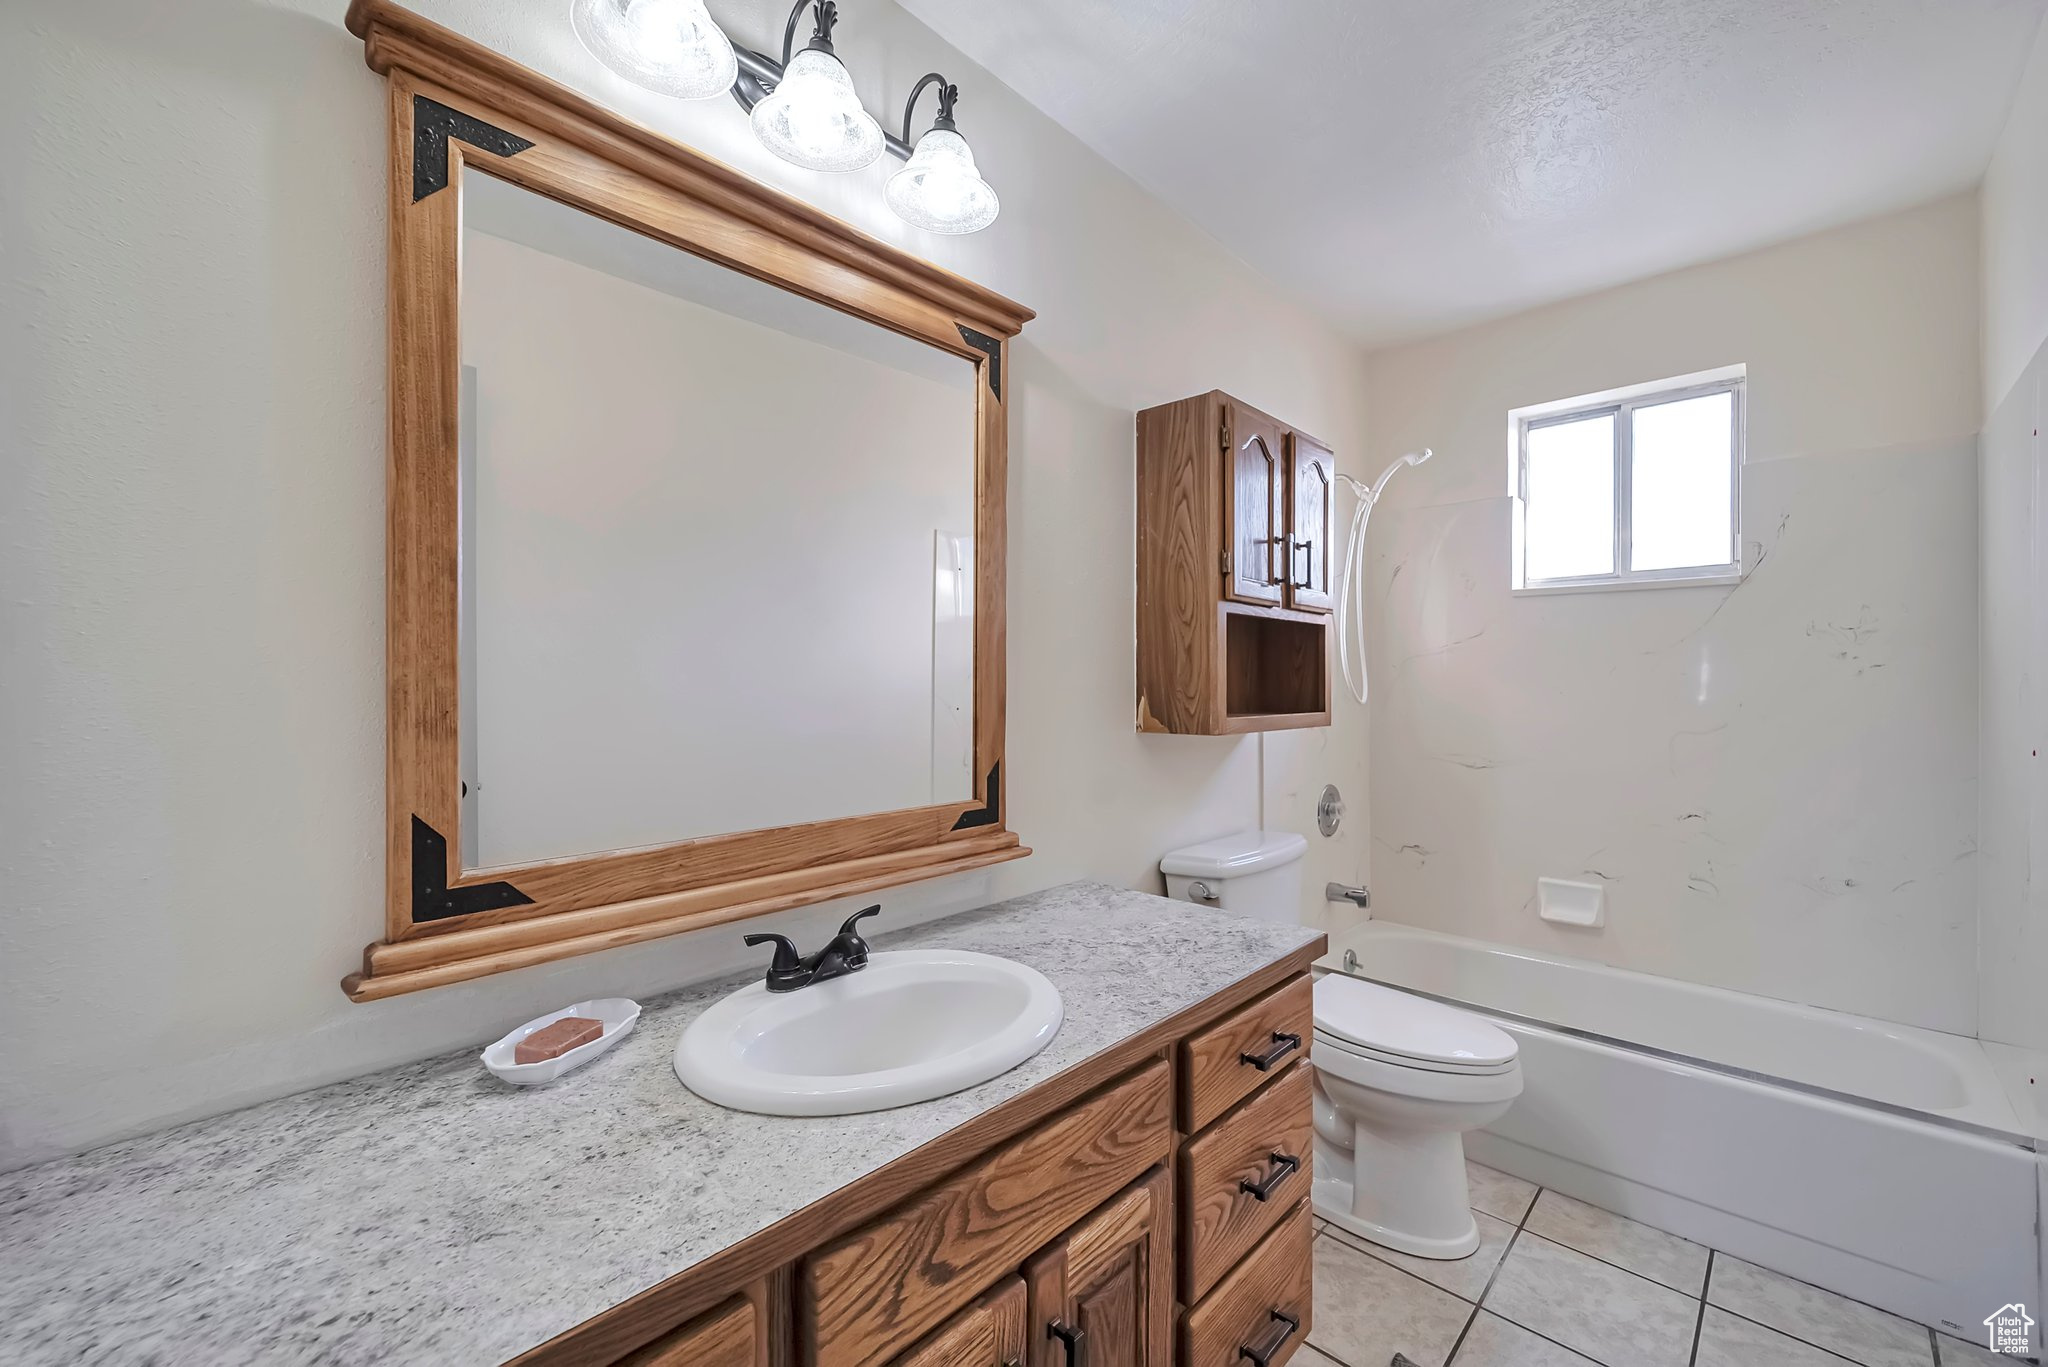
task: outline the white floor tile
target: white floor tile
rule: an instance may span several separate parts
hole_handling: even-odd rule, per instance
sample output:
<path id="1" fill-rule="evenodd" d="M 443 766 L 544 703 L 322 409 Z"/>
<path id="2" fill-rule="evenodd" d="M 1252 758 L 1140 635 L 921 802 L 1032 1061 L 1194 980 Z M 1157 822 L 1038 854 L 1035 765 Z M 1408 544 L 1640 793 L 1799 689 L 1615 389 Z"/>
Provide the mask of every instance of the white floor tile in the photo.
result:
<path id="1" fill-rule="evenodd" d="M 1512 1225 L 1481 1212 L 1475 1212 L 1481 1243 L 1474 1253 L 1458 1260 L 1440 1260 L 1421 1258 L 1391 1250 L 1335 1226 L 1330 1226 L 1325 1230 L 1330 1236 L 1401 1268 L 1464 1299 L 1477 1302 L 1515 1231 Z"/>
<path id="2" fill-rule="evenodd" d="M 1591 1360 L 1483 1310 L 1474 1323 L 1452 1361 L 1451 1367 L 1600 1367 Z"/>
<path id="3" fill-rule="evenodd" d="M 1708 1248 L 1551 1191 L 1542 1191 L 1526 1223 L 1527 1230 L 1655 1280 L 1697 1299 L 1703 1292 L 1709 1253 Z"/>
<path id="4" fill-rule="evenodd" d="M 1326 1235 L 1315 1240 L 1313 1328 L 1308 1342 L 1348 1367 L 1386 1367 L 1398 1351 L 1421 1367 L 1442 1367 L 1473 1309 L 1468 1303 Z"/>
<path id="5" fill-rule="evenodd" d="M 1512 1247 L 1483 1303 L 1496 1314 L 1604 1363 L 1640 1367 L 1687 1367 L 1698 1311 L 1696 1301 L 1661 1285 L 1524 1231 Z"/>
<path id="6" fill-rule="evenodd" d="M 1973 1343 L 1945 1334 L 1938 1335 L 1941 1367 L 2016 1367 L 2027 1359 L 1993 1353 L 1980 1341 Z"/>
<path id="7" fill-rule="evenodd" d="M 1713 1306 L 1707 1306 L 1702 1322 L 1695 1367 L 1844 1367 L 1844 1359 Z"/>
<path id="8" fill-rule="evenodd" d="M 1466 1167 L 1470 1202 L 1474 1209 L 1516 1225 L 1522 1222 L 1539 1190 L 1535 1184 L 1467 1160 Z"/>
<path id="9" fill-rule="evenodd" d="M 1348 1367 L 1310 1345 L 1305 1343 L 1298 1347 L 1294 1356 L 1290 1361 L 1290 1367 Z"/>
<path id="10" fill-rule="evenodd" d="M 1707 1300 L 1868 1367 L 1932 1367 L 1932 1351 L 1926 1327 L 1723 1254 L 1715 1256 Z"/>

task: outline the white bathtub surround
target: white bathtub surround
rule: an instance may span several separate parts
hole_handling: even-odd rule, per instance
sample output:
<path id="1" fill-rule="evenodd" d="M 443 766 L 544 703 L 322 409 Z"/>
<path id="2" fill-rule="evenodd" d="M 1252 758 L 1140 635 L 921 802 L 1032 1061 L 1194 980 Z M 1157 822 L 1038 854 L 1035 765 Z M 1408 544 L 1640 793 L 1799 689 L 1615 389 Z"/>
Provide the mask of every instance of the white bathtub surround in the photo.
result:
<path id="1" fill-rule="evenodd" d="M 1522 597 L 1508 591 L 1508 499 L 1501 497 L 1395 510 L 1375 530 L 1374 882 L 1376 916 L 1964 1034 L 1975 1029 L 1975 447 L 1961 443 L 1749 465 L 1742 488 L 1753 570 L 1743 585 Z M 1606 926 L 1593 930 L 1539 920 L 1537 881 L 1545 877 L 1603 884 Z"/>
<path id="2" fill-rule="evenodd" d="M 1967 195 L 1373 355 L 1368 369 L 1369 443 L 1381 451 L 1431 444 L 1437 456 L 1392 487 L 1375 520 L 1368 634 L 1373 644 L 1373 878 L 1376 916 L 1965 1034 L 1975 1030 L 1976 510 L 1974 437 L 1979 427 L 1977 205 Z M 1742 523 L 1751 575 L 1739 588 L 1685 587 L 1512 598 L 1509 593 L 1508 411 L 1737 363 L 1748 368 L 1748 416 Z M 1540 922 L 1533 900 L 1539 876 L 1605 884 L 1606 927 L 1582 932 Z"/>
<path id="3" fill-rule="evenodd" d="M 1494 1232 L 1464 1264 L 1431 1263 L 1406 1257 L 1327 1225 L 1320 1230 L 1316 1267 L 1316 1322 L 1309 1337 L 1316 1367 L 1331 1361 L 1374 1367 L 1400 1353 L 1414 1363 L 1470 1367 L 1699 1367 L 1843 1367 L 1934 1367 L 1937 1341 L 1943 1367 L 1998 1361 L 1962 1341 L 1609 1212 L 1473 1164 L 1473 1190 L 1523 1188 L 1536 1199 L 1523 1220 L 1479 1219 Z"/>
<path id="4" fill-rule="evenodd" d="M 1332 942 L 1329 967 L 1356 953 L 1360 975 L 1491 1011 L 1519 1046 L 1526 1088 L 1514 1107 L 1487 1130 L 1466 1136 L 1468 1152 L 1482 1163 L 1922 1323 L 1965 1334 L 1990 1307 L 2031 1296 L 2039 1278 L 2036 1158 L 1992 1063 L 1977 1041 L 1375 921 Z M 1565 1211 L 1544 1217 L 1562 1239 Z"/>

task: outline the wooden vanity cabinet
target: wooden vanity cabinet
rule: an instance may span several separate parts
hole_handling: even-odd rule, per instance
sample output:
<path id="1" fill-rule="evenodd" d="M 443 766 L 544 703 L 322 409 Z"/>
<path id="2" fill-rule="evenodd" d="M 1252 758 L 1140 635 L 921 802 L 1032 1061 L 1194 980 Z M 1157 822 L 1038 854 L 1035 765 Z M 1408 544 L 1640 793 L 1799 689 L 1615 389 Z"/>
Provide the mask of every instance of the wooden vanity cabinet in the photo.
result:
<path id="1" fill-rule="evenodd" d="M 529 1367 L 1151 1367 L 1287 1363 L 1309 1332 L 1311 1097 L 1304 1048 L 1312 1027 L 1306 966 L 1326 947 L 1319 939 L 1155 1028 L 1113 1046 L 516 1361 Z"/>
<path id="2" fill-rule="evenodd" d="M 1137 727 L 1140 731 L 1228 734 L 1329 724 L 1330 618 L 1337 572 L 1334 456 L 1322 442 L 1227 395 L 1213 392 L 1142 411 L 1137 417 Z"/>

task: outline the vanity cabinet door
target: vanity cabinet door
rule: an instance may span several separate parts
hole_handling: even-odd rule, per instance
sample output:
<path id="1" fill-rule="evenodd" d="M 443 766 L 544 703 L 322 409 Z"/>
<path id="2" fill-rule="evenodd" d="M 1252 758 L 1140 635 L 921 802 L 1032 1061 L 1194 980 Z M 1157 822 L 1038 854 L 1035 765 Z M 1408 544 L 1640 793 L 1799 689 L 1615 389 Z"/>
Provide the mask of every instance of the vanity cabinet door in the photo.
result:
<path id="1" fill-rule="evenodd" d="M 1333 607 L 1332 560 L 1335 528 L 1334 459 L 1330 451 L 1312 438 L 1290 432 L 1289 535 L 1285 549 L 1288 606 L 1301 610 L 1328 612 Z"/>
<path id="2" fill-rule="evenodd" d="M 1224 447 L 1224 522 L 1227 539 L 1224 571 L 1225 597 L 1248 603 L 1281 604 L 1287 578 L 1283 560 L 1286 466 L 1285 436 L 1279 424 L 1255 411 L 1226 400 L 1223 405 L 1222 436 Z"/>
<path id="3" fill-rule="evenodd" d="M 1011 1276 L 897 1360 L 892 1367 L 1022 1367 L 1025 1357 L 1028 1304 L 1026 1284 L 1020 1277 Z"/>
<path id="4" fill-rule="evenodd" d="M 1170 1182 L 1162 1170 L 1136 1183 L 1028 1262 L 1025 1275 L 1030 1295 L 1028 1367 L 1167 1367 L 1171 1353 Z"/>

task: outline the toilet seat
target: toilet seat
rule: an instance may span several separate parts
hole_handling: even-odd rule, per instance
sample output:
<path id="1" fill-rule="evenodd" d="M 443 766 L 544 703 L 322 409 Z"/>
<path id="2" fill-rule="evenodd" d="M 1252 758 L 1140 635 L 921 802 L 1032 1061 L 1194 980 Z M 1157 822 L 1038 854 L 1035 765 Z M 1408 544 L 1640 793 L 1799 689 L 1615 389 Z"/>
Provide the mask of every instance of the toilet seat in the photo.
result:
<path id="1" fill-rule="evenodd" d="M 1335 974 L 1326 974 L 1313 984 L 1314 1032 L 1318 1048 L 1397 1067 L 1439 1073 L 1488 1076 L 1512 1072 L 1519 1064 L 1515 1039 L 1480 1016 L 1405 992 Z"/>

